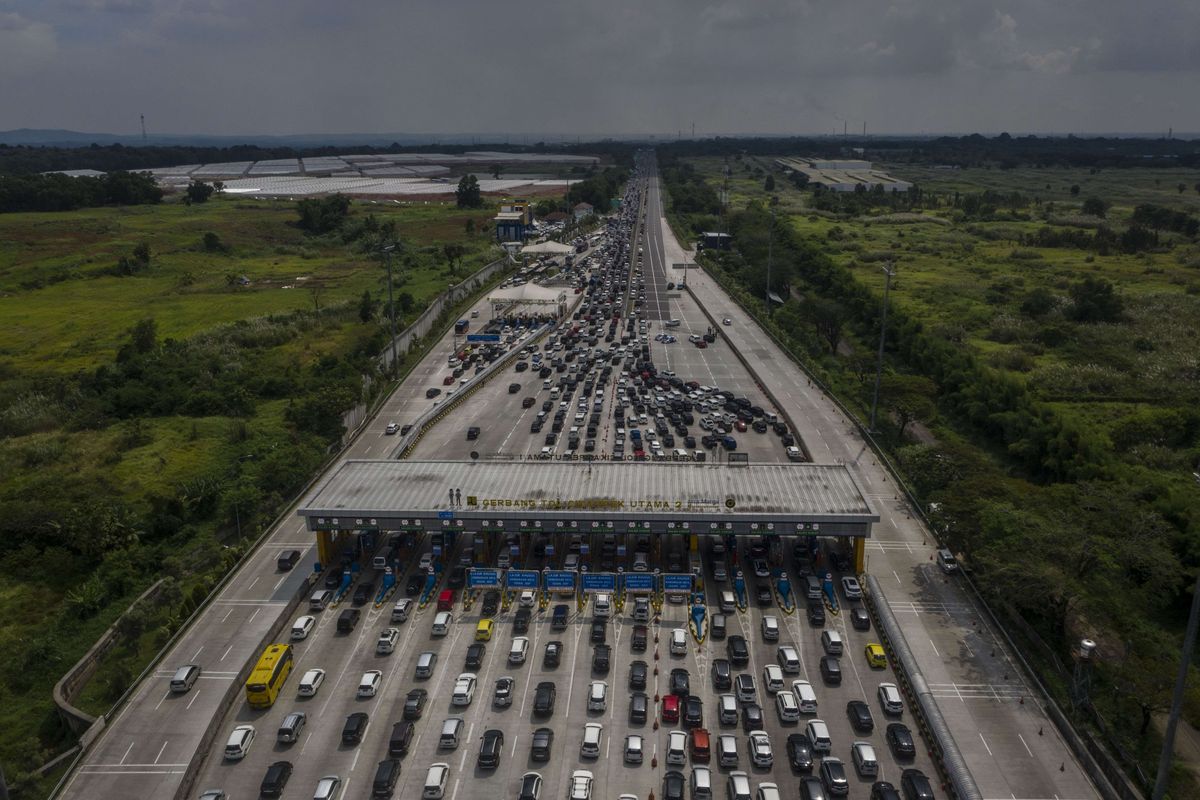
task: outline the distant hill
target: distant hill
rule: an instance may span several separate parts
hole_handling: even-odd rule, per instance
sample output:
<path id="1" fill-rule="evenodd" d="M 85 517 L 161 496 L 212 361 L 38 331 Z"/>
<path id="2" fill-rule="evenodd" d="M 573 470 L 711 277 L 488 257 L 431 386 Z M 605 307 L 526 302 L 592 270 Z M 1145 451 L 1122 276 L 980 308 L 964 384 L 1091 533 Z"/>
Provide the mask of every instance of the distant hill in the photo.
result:
<path id="1" fill-rule="evenodd" d="M 506 142 L 516 145 L 540 142 L 574 142 L 578 137 L 555 134 L 519 134 L 497 133 L 455 134 L 366 133 L 263 135 L 150 134 L 143 140 L 140 134 L 92 133 L 58 129 L 34 129 L 22 128 L 0 132 L 0 145 L 75 147 L 92 145 L 159 146 L 198 146 L 225 147 L 242 144 L 272 147 L 310 148 L 314 147 L 358 145 L 385 146 L 395 143 L 403 145 L 429 145 L 446 144 L 465 145 Z"/>

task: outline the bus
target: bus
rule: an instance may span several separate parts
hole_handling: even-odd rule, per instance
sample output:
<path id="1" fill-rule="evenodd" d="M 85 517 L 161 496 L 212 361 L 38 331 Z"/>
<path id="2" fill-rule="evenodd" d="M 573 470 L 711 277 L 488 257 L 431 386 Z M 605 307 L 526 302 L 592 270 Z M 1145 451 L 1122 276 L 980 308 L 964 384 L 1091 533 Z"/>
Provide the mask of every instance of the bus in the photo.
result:
<path id="1" fill-rule="evenodd" d="M 265 649 L 246 682 L 246 693 L 248 704 L 254 708 L 270 708 L 275 701 L 292 668 L 294 657 L 292 647 L 287 644 L 272 644 Z"/>

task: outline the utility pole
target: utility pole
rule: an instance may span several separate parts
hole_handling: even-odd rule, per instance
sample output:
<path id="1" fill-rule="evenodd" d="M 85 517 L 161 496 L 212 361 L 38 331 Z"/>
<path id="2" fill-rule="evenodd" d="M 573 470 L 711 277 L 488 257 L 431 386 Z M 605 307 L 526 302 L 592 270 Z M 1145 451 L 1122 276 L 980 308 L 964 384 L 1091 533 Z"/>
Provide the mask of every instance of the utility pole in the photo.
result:
<path id="1" fill-rule="evenodd" d="M 888 302 L 891 280 L 895 273 L 894 265 L 890 262 L 882 268 L 886 276 L 885 291 L 881 321 L 881 329 L 877 365 L 877 372 L 875 380 L 869 427 L 869 432 L 874 433 L 876 428 L 877 408 L 879 396 L 884 348 L 885 343 Z"/>
<path id="2" fill-rule="evenodd" d="M 1198 623 L 1200 619 L 1200 575 L 1198 575 L 1186 632 L 1180 666 L 1175 685 L 1155 783 L 1151 800 L 1162 800 L 1166 792 L 1173 755 L 1173 748 L 1177 725 L 1180 717 L 1191 656 L 1195 647 Z"/>
<path id="3" fill-rule="evenodd" d="M 766 290 L 765 297 L 768 315 L 771 313 L 771 300 L 770 296 L 771 288 L 770 284 L 771 274 L 772 251 L 773 239 L 773 230 L 775 226 L 775 208 L 773 204 L 771 206 L 771 220 L 769 229 L 768 244 L 768 255 L 766 269 Z"/>
<path id="4" fill-rule="evenodd" d="M 391 370 L 394 375 L 398 367 L 397 356 L 395 310 L 393 299 L 392 260 L 392 254 L 398 245 L 394 242 L 382 248 L 382 251 L 385 255 L 388 277 L 388 300 L 390 324 L 391 346 Z"/>

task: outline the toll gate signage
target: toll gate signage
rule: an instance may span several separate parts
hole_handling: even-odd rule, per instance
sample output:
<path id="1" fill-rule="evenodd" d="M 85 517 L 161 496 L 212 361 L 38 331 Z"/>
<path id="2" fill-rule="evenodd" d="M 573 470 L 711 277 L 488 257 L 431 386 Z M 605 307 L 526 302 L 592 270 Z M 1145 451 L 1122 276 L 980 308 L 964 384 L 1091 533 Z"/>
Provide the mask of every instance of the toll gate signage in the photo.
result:
<path id="1" fill-rule="evenodd" d="M 576 574 L 570 571 L 547 571 L 545 574 L 545 588 L 551 591 L 574 591 Z"/>
<path id="2" fill-rule="evenodd" d="M 482 587 L 499 587 L 499 572 L 495 570 L 471 569 L 468 575 L 468 584 L 471 588 Z"/>
<path id="3" fill-rule="evenodd" d="M 626 590 L 630 592 L 653 592 L 653 575 L 646 573 L 626 573 L 624 577 Z"/>
<path id="4" fill-rule="evenodd" d="M 582 589 L 585 593 L 592 592 L 615 592 L 616 582 L 614 573 L 585 573 L 582 578 Z"/>
<path id="5" fill-rule="evenodd" d="M 692 588 L 693 575 L 689 574 L 663 574 L 663 587 L 665 592 L 690 592 Z"/>
<path id="6" fill-rule="evenodd" d="M 509 570 L 506 575 L 507 588 L 515 590 L 536 590 L 538 587 L 539 574 L 535 571 L 519 571 Z"/>

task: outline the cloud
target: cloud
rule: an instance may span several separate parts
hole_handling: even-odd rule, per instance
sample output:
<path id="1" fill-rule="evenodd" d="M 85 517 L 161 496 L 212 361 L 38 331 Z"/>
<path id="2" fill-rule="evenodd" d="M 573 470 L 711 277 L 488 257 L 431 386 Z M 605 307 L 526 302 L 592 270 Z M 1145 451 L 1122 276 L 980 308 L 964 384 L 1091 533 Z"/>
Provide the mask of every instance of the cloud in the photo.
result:
<path id="1" fill-rule="evenodd" d="M 57 39 L 54 29 L 48 24 L 29 19 L 17 12 L 0 12 L 0 74 L 4 74 L 10 78 L 35 72 L 55 57 L 57 50 Z"/>

